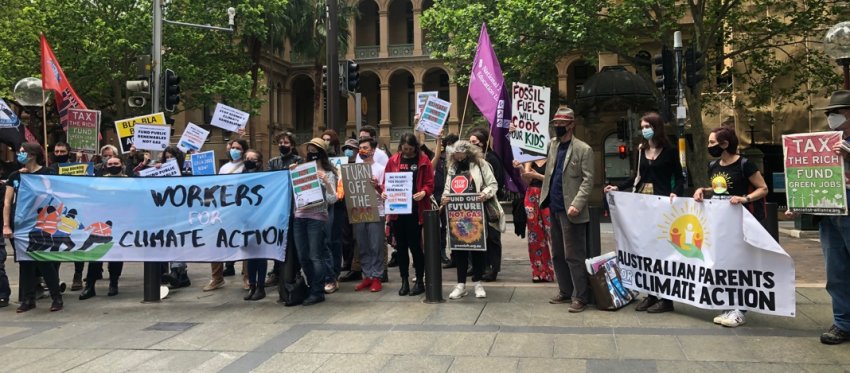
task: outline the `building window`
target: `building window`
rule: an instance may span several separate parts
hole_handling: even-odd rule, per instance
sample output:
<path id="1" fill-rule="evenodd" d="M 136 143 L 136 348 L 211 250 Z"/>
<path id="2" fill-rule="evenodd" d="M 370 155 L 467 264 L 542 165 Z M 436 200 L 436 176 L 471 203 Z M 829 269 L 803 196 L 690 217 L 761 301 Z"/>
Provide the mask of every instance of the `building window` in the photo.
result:
<path id="1" fill-rule="evenodd" d="M 406 44 L 414 44 L 414 26 L 413 11 L 411 2 L 408 1 L 406 5 Z"/>

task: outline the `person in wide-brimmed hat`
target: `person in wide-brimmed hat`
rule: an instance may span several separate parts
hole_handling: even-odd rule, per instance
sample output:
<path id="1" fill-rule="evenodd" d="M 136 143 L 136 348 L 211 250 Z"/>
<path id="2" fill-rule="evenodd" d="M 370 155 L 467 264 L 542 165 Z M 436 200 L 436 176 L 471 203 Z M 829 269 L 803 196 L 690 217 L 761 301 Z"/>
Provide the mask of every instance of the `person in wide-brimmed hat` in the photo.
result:
<path id="1" fill-rule="evenodd" d="M 820 337 L 820 341 L 825 344 L 839 344 L 850 339 L 850 284 L 848 280 L 850 276 L 850 246 L 846 243 L 850 242 L 850 215 L 840 216 L 822 216 L 819 225 L 820 239 L 826 264 L 826 288 L 832 299 L 833 313 L 833 325 L 824 333 Z M 814 109 L 823 110 L 827 116 L 827 123 L 831 130 L 842 131 L 842 139 L 850 139 L 850 90 L 838 90 L 831 95 L 828 106 Z M 850 153 L 842 149 L 840 141 L 835 147 L 835 151 L 843 156 L 845 171 L 850 165 Z"/>

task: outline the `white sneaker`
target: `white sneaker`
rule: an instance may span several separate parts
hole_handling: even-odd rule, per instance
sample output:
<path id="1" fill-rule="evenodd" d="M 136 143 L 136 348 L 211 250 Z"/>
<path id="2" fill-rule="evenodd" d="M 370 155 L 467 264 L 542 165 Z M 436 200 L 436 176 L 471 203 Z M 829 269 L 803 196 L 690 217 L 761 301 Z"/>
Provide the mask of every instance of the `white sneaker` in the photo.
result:
<path id="1" fill-rule="evenodd" d="M 732 310 L 727 313 L 725 318 L 721 319 L 721 324 L 726 327 L 736 327 L 742 325 L 746 322 L 746 318 L 744 313 L 738 310 Z"/>
<path id="2" fill-rule="evenodd" d="M 726 318 L 728 313 L 733 312 L 730 310 L 726 311 L 725 311 L 719 315 L 715 317 L 714 317 L 713 321 L 715 324 L 722 325 L 722 320 Z"/>
<path id="3" fill-rule="evenodd" d="M 469 293 L 468 292 L 465 288 L 465 284 L 458 283 L 456 286 L 450 294 L 448 299 L 459 299 L 467 295 Z"/>
<path id="4" fill-rule="evenodd" d="M 483 286 L 480 282 L 479 282 L 474 285 L 474 289 L 475 297 L 478 298 L 486 298 L 486 293 Z"/>

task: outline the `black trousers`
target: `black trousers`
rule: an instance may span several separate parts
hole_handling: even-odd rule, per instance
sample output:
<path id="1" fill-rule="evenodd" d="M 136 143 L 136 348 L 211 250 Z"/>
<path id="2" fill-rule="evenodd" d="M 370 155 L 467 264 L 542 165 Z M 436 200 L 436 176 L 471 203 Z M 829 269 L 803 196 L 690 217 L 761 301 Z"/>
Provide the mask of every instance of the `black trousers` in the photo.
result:
<path id="1" fill-rule="evenodd" d="M 415 213 L 408 215 L 399 215 L 397 219 L 394 223 L 393 229 L 396 240 L 396 247 L 397 251 L 396 258 L 401 277 L 405 278 L 409 277 L 410 255 L 413 257 L 413 265 L 417 279 L 421 280 L 424 273 L 424 253 L 421 246 L 421 227 L 418 222 L 418 215 Z"/>
<path id="2" fill-rule="evenodd" d="M 487 224 L 486 255 L 486 264 L 490 271 L 496 273 L 500 272 L 501 268 L 502 253 L 501 232 L 497 229 Z"/>
<path id="3" fill-rule="evenodd" d="M 39 285 L 38 276 L 39 271 L 45 281 L 51 294 L 59 294 L 59 279 L 57 271 L 57 267 L 53 262 L 33 261 L 20 261 L 19 284 L 20 284 L 19 297 L 20 300 L 35 300 L 36 296 L 36 290 Z"/>
<path id="4" fill-rule="evenodd" d="M 93 287 L 99 276 L 103 270 L 103 262 L 90 262 L 86 276 L 87 286 Z M 108 266 L 110 286 L 117 285 L 118 280 L 123 270 L 124 262 L 108 262 Z"/>
<path id="5" fill-rule="evenodd" d="M 482 251 L 460 251 L 456 250 L 452 252 L 456 264 L 457 278 L 457 283 L 466 283 L 468 266 L 471 256 L 472 268 L 472 281 L 475 282 L 481 281 L 484 271 L 486 256 L 486 252 Z"/>

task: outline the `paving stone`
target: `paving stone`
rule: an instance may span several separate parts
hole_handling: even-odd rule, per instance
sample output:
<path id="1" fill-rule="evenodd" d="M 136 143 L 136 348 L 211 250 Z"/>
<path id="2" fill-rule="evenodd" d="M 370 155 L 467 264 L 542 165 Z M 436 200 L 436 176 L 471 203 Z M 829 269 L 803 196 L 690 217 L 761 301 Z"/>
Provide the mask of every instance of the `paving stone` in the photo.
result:
<path id="1" fill-rule="evenodd" d="M 1 370 L 11 372 L 39 372 L 60 371 L 87 363 L 111 352 L 106 349 L 38 349 L 17 348 L 8 350 L 10 353 L 0 353 L 3 362 Z"/>
<path id="2" fill-rule="evenodd" d="M 257 367 L 253 372 L 264 373 L 277 373 L 284 370 L 294 372 L 311 372 L 315 371 L 326 362 L 333 355 L 329 354 L 309 353 L 294 353 L 287 352 L 275 354 L 271 359 L 267 360 Z"/>
<path id="3" fill-rule="evenodd" d="M 787 373 L 806 372 L 807 368 L 799 364 L 756 362 L 747 362 L 745 363 L 728 363 L 730 370 L 735 373 Z"/>
<path id="4" fill-rule="evenodd" d="M 491 357 L 465 357 L 456 357 L 448 371 L 451 373 L 485 373 L 508 372 L 515 372 L 518 370 L 519 360 L 515 358 Z"/>
<path id="5" fill-rule="evenodd" d="M 773 337 L 746 337 L 742 340 L 757 356 L 758 361 L 767 362 L 779 362 L 800 364 L 805 363 L 821 364 L 824 363 L 838 363 L 825 345 L 821 344 L 817 338 L 803 338 L 797 337 L 793 338 Z"/>
<path id="6" fill-rule="evenodd" d="M 554 338 L 554 358 L 589 359 L 611 359 L 617 356 L 617 349 L 613 335 L 575 334 L 571 335 L 556 335 Z"/>
<path id="7" fill-rule="evenodd" d="M 153 357 L 132 368 L 132 371 L 143 372 L 165 371 L 184 372 L 211 372 L 218 371 L 234 361 L 241 357 L 244 353 L 238 352 L 184 351 L 161 351 Z"/>
<path id="8" fill-rule="evenodd" d="M 723 362 L 712 362 L 690 361 L 674 361 L 656 360 L 656 368 L 659 373 L 680 373 L 684 372 L 691 373 L 729 373 L 731 371 L 727 364 Z"/>
<path id="9" fill-rule="evenodd" d="M 343 331 L 329 334 L 322 342 L 315 345 L 310 352 L 326 353 L 349 354 L 361 354 L 367 352 L 385 336 L 388 332 L 352 331 Z"/>
<path id="10" fill-rule="evenodd" d="M 685 356 L 679 345 L 679 343 L 675 336 L 655 335 L 650 336 L 646 335 L 616 335 L 615 338 L 620 359 L 626 359 L 667 360 L 686 360 Z"/>
<path id="11" fill-rule="evenodd" d="M 587 361 L 587 372 L 619 372 L 642 373 L 657 373 L 656 362 L 651 360 L 610 360 L 592 359 Z"/>
<path id="12" fill-rule="evenodd" d="M 114 350 L 106 354 L 101 356 L 84 364 L 76 366 L 68 372 L 75 373 L 98 373 L 102 372 L 106 373 L 131 371 L 136 367 L 156 357 L 161 351 L 149 350 Z"/>
<path id="13" fill-rule="evenodd" d="M 454 361 L 454 357 L 446 356 L 392 356 L 391 358 L 381 370 L 387 372 L 425 373 L 441 373 L 446 372 Z"/>
<path id="14" fill-rule="evenodd" d="M 825 289 L 826 288 L 797 288 L 798 300 L 799 304 L 801 300 L 804 303 L 824 304 L 831 305 L 831 298 Z"/>
<path id="15" fill-rule="evenodd" d="M 409 332 L 393 331 L 386 334 L 369 352 L 373 354 L 410 355 L 427 355 L 438 338 L 438 333 L 430 332 Z"/>
<path id="16" fill-rule="evenodd" d="M 587 371 L 587 365 L 586 360 L 578 359 L 563 359 L 541 358 L 520 358 L 517 371 L 521 373 L 557 372 L 570 373 L 582 373 Z"/>
<path id="17" fill-rule="evenodd" d="M 484 303 L 459 303 L 450 301 L 436 305 L 429 305 L 434 308 L 429 315 L 423 322 L 423 324 L 454 325 L 471 325 L 475 324 L 482 312 L 486 304 Z"/>
<path id="18" fill-rule="evenodd" d="M 552 358 L 554 351 L 554 335 L 549 334 L 531 333 L 499 333 L 496 337 L 495 341 L 491 350 L 489 356 L 512 357 L 547 358 Z"/>
<path id="19" fill-rule="evenodd" d="M 347 373 L 356 372 L 360 373 L 377 372 L 382 372 L 384 367 L 389 361 L 392 356 L 388 355 L 364 355 L 342 354 L 334 354 L 317 370 L 324 373 Z"/>
<path id="20" fill-rule="evenodd" d="M 752 348 L 746 344 L 746 338 L 735 336 L 695 336 L 679 335 L 677 337 L 688 360 L 701 361 L 751 362 L 759 361 Z"/>
<path id="21" fill-rule="evenodd" d="M 289 352 L 298 353 L 309 352 L 316 346 L 324 341 L 335 332 L 323 330 L 315 330 L 309 332 L 294 343 L 284 349 L 284 352 Z"/>
<path id="22" fill-rule="evenodd" d="M 487 356 L 495 339 L 496 333 L 462 332 L 445 332 L 438 335 L 428 354 L 433 355 L 466 356 Z"/>

